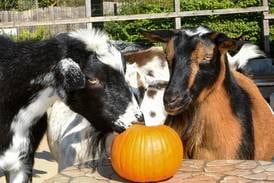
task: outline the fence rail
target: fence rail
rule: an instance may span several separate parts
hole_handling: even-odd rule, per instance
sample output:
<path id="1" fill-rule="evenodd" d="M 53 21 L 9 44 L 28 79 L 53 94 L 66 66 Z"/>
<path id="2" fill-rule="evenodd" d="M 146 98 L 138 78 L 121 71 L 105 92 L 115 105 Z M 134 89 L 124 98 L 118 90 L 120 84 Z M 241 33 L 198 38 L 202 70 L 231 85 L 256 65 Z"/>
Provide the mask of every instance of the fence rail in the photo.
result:
<path id="1" fill-rule="evenodd" d="M 41 9 L 36 9 L 22 12 L 10 11 L 11 12 L 4 11 L 0 12 L 0 29 L 11 28 L 15 28 L 19 30 L 23 27 L 46 26 L 50 26 L 54 33 L 68 31 L 72 29 L 83 28 L 92 23 L 98 22 L 117 21 L 135 20 L 148 19 L 153 19 L 174 18 L 176 23 L 174 28 L 179 28 L 181 24 L 180 23 L 180 19 L 184 17 L 200 16 L 221 15 L 233 14 L 248 13 L 262 13 L 263 17 L 262 22 L 262 33 L 264 44 L 265 53 L 270 54 L 269 39 L 269 20 L 274 19 L 274 14 L 269 14 L 269 8 L 267 0 L 262 0 L 262 6 L 251 7 L 245 8 L 236 8 L 222 9 L 208 10 L 186 11 L 180 11 L 180 0 L 174 0 L 174 12 L 147 14 L 124 15 L 116 16 L 107 16 L 87 17 L 87 11 L 86 7 L 77 7 L 73 8 L 69 7 L 53 7 Z M 116 12 L 113 8 L 117 7 L 117 3 L 114 7 L 115 2 L 114 4 L 107 4 L 107 11 L 106 8 L 106 4 L 104 4 L 104 14 L 114 14 L 109 12 Z"/>
<path id="2" fill-rule="evenodd" d="M 267 14 L 267 16 L 266 14 L 264 18 L 267 19 L 274 19 L 274 14 Z"/>
<path id="3" fill-rule="evenodd" d="M 20 21 L 6 22 L 1 22 L 0 25 L 1 28 L 22 27 L 30 26 L 47 25 L 73 24 L 82 23 L 91 23 L 98 22 L 117 21 L 135 20 L 148 19 L 153 19 L 172 18 L 198 16 L 220 15 L 231 14 L 250 13 L 266 11 L 268 10 L 268 6 L 259 6 L 259 7 L 237 8 L 224 9 L 206 10 L 193 11 L 179 12 L 164 13 L 144 14 L 129 15 L 113 16 L 108 16 L 90 17 L 74 18 L 62 19 L 48 20 L 32 21 L 24 22 Z"/>

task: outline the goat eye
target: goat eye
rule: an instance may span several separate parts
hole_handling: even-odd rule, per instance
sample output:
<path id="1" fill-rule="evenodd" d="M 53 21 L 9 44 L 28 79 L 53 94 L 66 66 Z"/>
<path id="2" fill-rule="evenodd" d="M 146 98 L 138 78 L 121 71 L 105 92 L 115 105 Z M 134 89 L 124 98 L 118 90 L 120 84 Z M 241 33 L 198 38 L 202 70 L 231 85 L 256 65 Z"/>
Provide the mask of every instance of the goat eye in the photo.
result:
<path id="1" fill-rule="evenodd" d="M 210 64 L 212 57 L 208 56 L 207 56 L 203 59 L 202 64 Z"/>
<path id="2" fill-rule="evenodd" d="M 92 79 L 88 79 L 88 83 L 91 85 L 99 85 L 100 83 L 100 81 L 96 78 Z"/>

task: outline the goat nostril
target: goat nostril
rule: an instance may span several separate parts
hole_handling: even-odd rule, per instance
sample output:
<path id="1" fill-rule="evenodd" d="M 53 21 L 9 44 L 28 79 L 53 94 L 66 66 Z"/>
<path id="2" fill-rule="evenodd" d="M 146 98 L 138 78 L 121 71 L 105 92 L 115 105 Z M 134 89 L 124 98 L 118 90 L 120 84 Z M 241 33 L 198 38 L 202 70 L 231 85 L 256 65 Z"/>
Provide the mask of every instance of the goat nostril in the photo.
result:
<path id="1" fill-rule="evenodd" d="M 125 131 L 125 128 L 121 126 L 114 125 L 113 128 L 114 131 L 118 133 L 123 133 L 121 132 Z"/>
<path id="2" fill-rule="evenodd" d="M 144 118 L 143 114 L 139 115 L 140 114 L 136 114 L 135 117 L 137 118 L 138 122 L 136 123 L 140 124 L 144 124 Z"/>
<path id="3" fill-rule="evenodd" d="M 176 100 L 177 102 L 180 97 L 178 95 L 176 96 L 172 96 L 167 98 L 166 102 L 169 104 L 173 104 L 176 103 Z"/>

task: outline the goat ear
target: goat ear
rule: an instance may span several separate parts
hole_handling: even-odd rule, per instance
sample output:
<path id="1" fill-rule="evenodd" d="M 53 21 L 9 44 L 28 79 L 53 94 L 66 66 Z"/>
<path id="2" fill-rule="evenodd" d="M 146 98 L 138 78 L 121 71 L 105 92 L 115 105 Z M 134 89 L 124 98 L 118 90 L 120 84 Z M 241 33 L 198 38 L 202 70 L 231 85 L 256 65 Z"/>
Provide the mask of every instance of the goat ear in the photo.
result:
<path id="1" fill-rule="evenodd" d="M 58 63 L 56 71 L 56 76 L 57 84 L 61 85 L 62 89 L 63 87 L 65 91 L 71 91 L 79 89 L 84 88 L 85 84 L 85 76 L 82 72 L 79 65 L 70 58 L 67 58 L 63 59 Z"/>
<path id="2" fill-rule="evenodd" d="M 215 44 L 217 45 L 219 50 L 222 52 L 226 52 L 232 50 L 236 50 L 237 48 L 237 41 L 234 39 L 227 37 L 225 34 L 221 33 L 217 33 L 215 32 L 210 35 L 210 36 L 213 41 L 214 39 Z"/>
<path id="3" fill-rule="evenodd" d="M 219 50 L 222 52 L 225 52 L 233 50 L 236 50 L 237 48 L 237 44 L 235 40 L 231 39 L 226 39 L 228 40 L 224 40 L 219 46 Z"/>
<path id="4" fill-rule="evenodd" d="M 149 42 L 130 42 L 124 41 L 118 40 L 120 41 L 114 40 L 112 40 L 111 43 L 123 54 L 128 54 L 147 49 L 153 46 L 154 46 L 154 44 Z"/>
<path id="5" fill-rule="evenodd" d="M 175 33 L 173 30 L 160 30 L 148 31 L 142 30 L 141 32 L 143 36 L 152 41 L 163 42 L 168 42 Z"/>

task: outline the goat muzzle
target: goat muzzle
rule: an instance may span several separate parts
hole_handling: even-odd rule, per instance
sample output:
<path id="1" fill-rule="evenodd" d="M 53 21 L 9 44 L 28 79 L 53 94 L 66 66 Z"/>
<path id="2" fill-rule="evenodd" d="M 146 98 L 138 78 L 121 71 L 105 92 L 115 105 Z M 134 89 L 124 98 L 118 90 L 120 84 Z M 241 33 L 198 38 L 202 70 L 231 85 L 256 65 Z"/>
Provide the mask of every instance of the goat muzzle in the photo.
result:
<path id="1" fill-rule="evenodd" d="M 172 97 L 164 96 L 164 101 L 165 109 L 169 115 L 176 115 L 180 113 L 188 108 L 192 101 L 192 98 L 189 91 L 187 91 L 182 94 L 184 95 L 170 96 Z"/>

